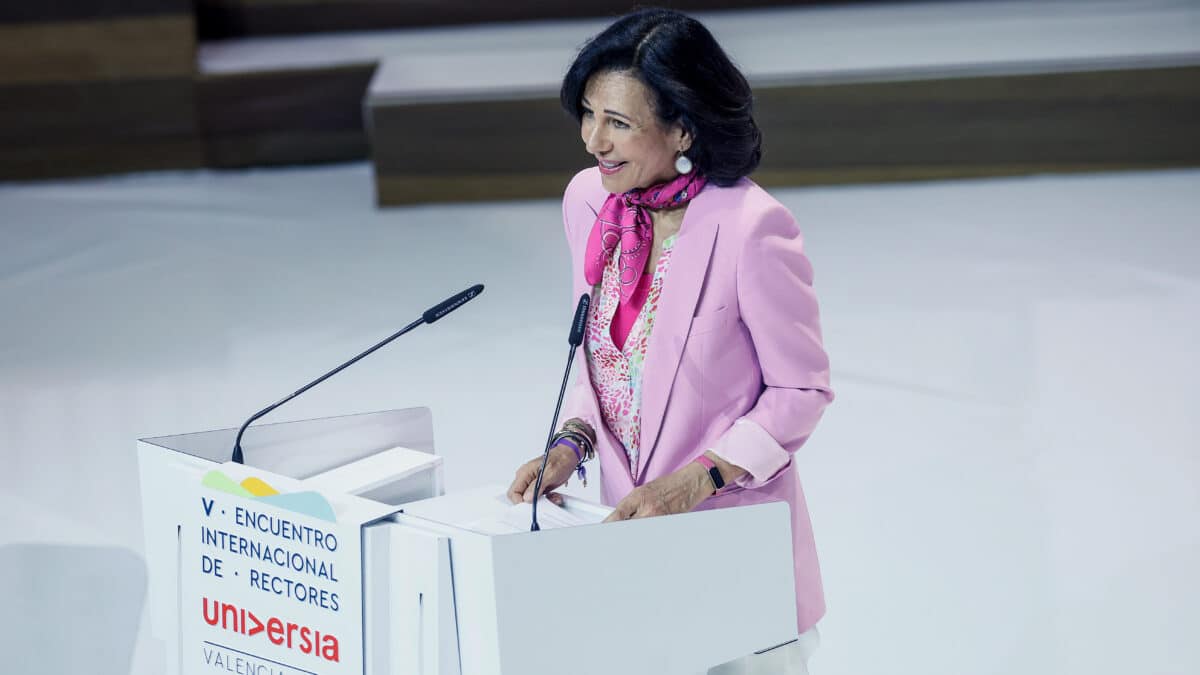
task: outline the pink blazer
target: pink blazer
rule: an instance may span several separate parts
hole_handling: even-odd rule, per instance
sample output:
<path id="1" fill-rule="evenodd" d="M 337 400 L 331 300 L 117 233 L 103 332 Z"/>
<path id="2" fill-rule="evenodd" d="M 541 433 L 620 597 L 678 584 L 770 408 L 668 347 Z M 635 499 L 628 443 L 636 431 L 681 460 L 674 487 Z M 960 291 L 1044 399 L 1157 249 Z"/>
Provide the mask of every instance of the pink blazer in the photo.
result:
<path id="1" fill-rule="evenodd" d="M 755 183 L 744 178 L 728 189 L 710 185 L 690 202 L 673 249 L 670 273 L 666 277 L 643 369 L 641 448 L 635 480 L 621 445 L 604 425 L 583 357 L 576 365 L 577 376 L 560 419 L 579 417 L 589 420 L 598 433 L 598 454 L 602 475 L 602 501 L 612 506 L 638 485 L 678 470 L 708 448 L 750 473 L 697 508 L 706 509 L 783 500 L 791 507 L 799 633 L 810 629 L 824 614 L 825 606 L 811 525 L 798 473 L 793 467 L 792 456 L 811 435 L 826 406 L 832 401 L 828 359 L 822 345 L 811 264 L 804 254 L 800 230 L 790 212 Z M 563 203 L 564 224 L 573 262 L 573 301 L 593 288 L 585 281 L 583 256 L 596 213 L 607 196 L 596 167 L 578 173 L 566 188 Z"/>

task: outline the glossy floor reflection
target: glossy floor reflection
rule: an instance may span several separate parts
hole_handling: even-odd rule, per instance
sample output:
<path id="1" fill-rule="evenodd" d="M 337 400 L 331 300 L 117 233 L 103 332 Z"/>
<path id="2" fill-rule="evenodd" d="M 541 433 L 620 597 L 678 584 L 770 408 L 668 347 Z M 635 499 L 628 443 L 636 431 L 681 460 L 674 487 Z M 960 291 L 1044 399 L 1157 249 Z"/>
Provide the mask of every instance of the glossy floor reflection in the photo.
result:
<path id="1" fill-rule="evenodd" d="M 800 459 L 822 558 L 830 609 L 811 671 L 817 675 L 887 675 L 1192 673 L 1200 670 L 1200 526 L 1200 362 L 1194 351 L 1200 340 L 1200 171 L 1136 173 L 774 191 L 802 222 L 816 275 L 838 398 Z M 450 490 L 503 479 L 540 444 L 553 409 L 572 306 L 558 202 L 552 201 L 374 210 L 366 165 L 223 173 L 191 172 L 0 188 L 0 452 L 0 542 L 141 549 L 134 444 L 136 438 L 229 426 L 404 324 L 441 298 L 479 281 L 488 285 L 484 296 L 450 318 L 412 334 L 276 413 L 276 421 L 429 404 Z M 130 669 L 140 675 L 162 672 L 163 652 L 142 623 Z"/>

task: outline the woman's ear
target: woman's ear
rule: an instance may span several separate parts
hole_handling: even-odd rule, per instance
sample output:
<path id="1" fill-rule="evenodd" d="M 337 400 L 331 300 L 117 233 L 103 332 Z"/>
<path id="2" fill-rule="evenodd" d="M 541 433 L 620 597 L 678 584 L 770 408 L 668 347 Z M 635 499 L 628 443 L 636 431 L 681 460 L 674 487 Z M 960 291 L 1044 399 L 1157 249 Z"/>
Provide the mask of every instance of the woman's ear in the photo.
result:
<path id="1" fill-rule="evenodd" d="M 693 136 L 686 128 L 681 125 L 677 127 L 678 141 L 678 147 L 681 152 L 687 152 L 690 148 L 693 142 Z"/>
<path id="2" fill-rule="evenodd" d="M 689 127 L 684 119 L 680 118 L 671 124 L 669 128 L 669 137 L 674 139 L 673 145 L 678 152 L 687 152 L 693 144 L 694 139 L 693 134 L 689 131 Z"/>

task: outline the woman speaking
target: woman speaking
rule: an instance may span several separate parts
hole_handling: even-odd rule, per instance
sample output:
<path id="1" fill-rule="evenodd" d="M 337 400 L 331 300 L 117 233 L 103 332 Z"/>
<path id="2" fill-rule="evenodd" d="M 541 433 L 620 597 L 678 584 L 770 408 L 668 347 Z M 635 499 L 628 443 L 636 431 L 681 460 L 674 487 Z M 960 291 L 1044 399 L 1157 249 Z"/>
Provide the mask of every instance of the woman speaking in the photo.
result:
<path id="1" fill-rule="evenodd" d="M 811 526 L 793 454 L 806 442 L 831 399 L 828 359 L 822 345 L 812 271 L 797 224 L 788 210 L 748 178 L 761 158 L 761 135 L 753 118 L 752 93 L 747 81 L 702 24 L 679 12 L 651 9 L 625 15 L 584 45 L 562 81 L 561 104 L 579 122 L 582 142 L 598 164 L 575 175 L 563 195 L 563 217 L 572 260 L 575 298 L 588 291 L 593 297 L 584 343 L 585 363 L 564 407 L 562 429 L 556 434 L 541 487 L 544 494 L 560 486 L 589 459 L 599 458 L 603 502 L 616 507 L 609 519 L 627 519 L 782 500 L 790 504 L 800 642 L 713 668 L 710 673 L 803 673 L 825 607 Z M 520 466 L 508 494 L 512 501 L 532 501 L 541 456 Z M 733 570 L 725 584 L 715 578 L 713 587 L 737 594 Z"/>

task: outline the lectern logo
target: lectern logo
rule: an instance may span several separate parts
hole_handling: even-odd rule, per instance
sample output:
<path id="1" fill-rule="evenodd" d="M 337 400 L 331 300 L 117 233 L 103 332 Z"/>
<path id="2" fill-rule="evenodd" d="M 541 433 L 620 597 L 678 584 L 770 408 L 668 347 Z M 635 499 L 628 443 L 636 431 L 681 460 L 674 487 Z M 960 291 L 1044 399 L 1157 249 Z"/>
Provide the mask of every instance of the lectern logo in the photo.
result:
<path id="1" fill-rule="evenodd" d="M 337 636 L 275 617 L 262 620 L 251 611 L 232 604 L 206 598 L 202 599 L 202 613 L 205 622 L 209 625 L 247 636 L 262 634 L 272 643 L 332 662 L 339 662 L 339 645 Z"/>
<path id="2" fill-rule="evenodd" d="M 220 470 L 210 470 L 202 477 L 201 484 L 213 490 L 272 505 L 279 508 L 299 513 L 331 522 L 337 522 L 336 514 L 331 504 L 319 493 L 312 491 L 281 493 L 264 480 L 252 476 L 238 483 Z"/>

